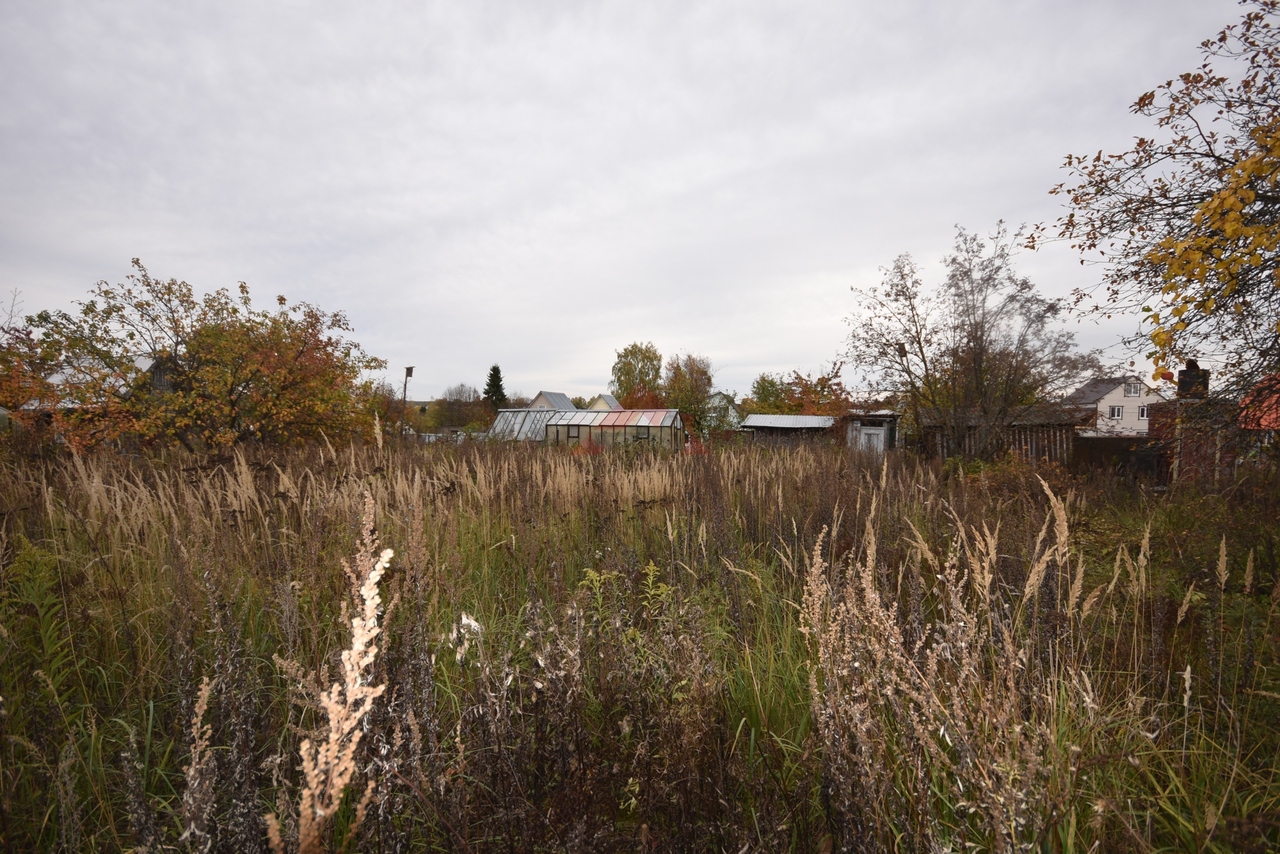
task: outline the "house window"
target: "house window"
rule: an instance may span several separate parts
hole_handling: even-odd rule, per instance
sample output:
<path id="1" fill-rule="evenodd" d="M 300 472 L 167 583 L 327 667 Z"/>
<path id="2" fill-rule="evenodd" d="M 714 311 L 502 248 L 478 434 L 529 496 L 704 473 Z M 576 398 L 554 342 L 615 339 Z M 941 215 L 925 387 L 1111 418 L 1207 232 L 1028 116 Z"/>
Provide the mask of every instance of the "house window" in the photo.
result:
<path id="1" fill-rule="evenodd" d="M 567 430 L 567 437 L 570 439 L 579 439 L 579 425 L 568 425 Z"/>
<path id="2" fill-rule="evenodd" d="M 1144 405 L 1139 407 L 1138 412 L 1138 418 L 1141 420 L 1148 420 L 1148 407 Z"/>
<path id="3" fill-rule="evenodd" d="M 1110 406 L 1108 416 L 1110 419 L 1119 420 L 1123 418 L 1123 414 L 1124 406 Z"/>
<path id="4" fill-rule="evenodd" d="M 1138 381 L 1125 381 L 1124 396 L 1127 397 L 1137 397 L 1141 395 L 1142 389 L 1142 383 Z"/>
<path id="5" fill-rule="evenodd" d="M 636 426 L 636 439 L 649 439 L 649 426 Z"/>

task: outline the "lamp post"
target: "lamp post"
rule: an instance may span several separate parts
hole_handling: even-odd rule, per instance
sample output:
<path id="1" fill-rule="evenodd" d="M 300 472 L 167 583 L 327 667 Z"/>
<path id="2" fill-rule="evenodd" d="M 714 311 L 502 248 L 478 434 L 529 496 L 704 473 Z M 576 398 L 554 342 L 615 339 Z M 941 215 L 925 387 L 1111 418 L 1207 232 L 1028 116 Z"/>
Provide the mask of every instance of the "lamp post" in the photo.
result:
<path id="1" fill-rule="evenodd" d="M 407 407 L 407 383 L 413 374 L 414 366 L 407 366 L 405 369 L 405 375 L 402 393 L 402 406 L 400 418 L 399 433 L 399 440 L 403 441 L 403 432 Z"/>

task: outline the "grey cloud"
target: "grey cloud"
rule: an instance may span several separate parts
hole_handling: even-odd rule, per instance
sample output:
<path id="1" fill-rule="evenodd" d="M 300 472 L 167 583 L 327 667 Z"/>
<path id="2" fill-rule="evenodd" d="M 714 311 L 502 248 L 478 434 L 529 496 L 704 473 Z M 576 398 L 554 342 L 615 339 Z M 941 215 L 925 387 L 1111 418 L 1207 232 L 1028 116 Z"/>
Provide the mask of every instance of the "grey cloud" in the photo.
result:
<path id="1" fill-rule="evenodd" d="M 500 362 L 512 387 L 589 393 L 604 386 L 614 350 L 637 338 L 711 355 L 723 385 L 743 392 L 757 372 L 829 362 L 841 346 L 851 283 L 872 280 L 899 252 L 910 251 L 930 269 L 950 243 L 954 227 L 1054 219 L 1058 203 L 1046 195 L 1066 152 L 1119 148 L 1146 126 L 1126 113 L 1137 94 L 1197 62 L 1196 43 L 1240 15 L 1230 1 L 1136 2 L 822 3 L 454 4 L 5 4 L 0 15 L 0 286 L 21 288 L 29 308 L 67 304 L 98 278 L 119 279 L 138 255 L 157 273 L 212 288 L 246 279 L 263 301 L 280 292 L 348 312 L 367 347 L 398 365 L 416 363 L 415 385 L 426 395 L 458 381 L 482 382 L 489 363 Z M 1057 294 L 1090 280 L 1070 253 L 1055 249 L 1023 260 L 1023 268 Z M 1084 330 L 1090 343 L 1111 342 L 1123 327 Z"/>

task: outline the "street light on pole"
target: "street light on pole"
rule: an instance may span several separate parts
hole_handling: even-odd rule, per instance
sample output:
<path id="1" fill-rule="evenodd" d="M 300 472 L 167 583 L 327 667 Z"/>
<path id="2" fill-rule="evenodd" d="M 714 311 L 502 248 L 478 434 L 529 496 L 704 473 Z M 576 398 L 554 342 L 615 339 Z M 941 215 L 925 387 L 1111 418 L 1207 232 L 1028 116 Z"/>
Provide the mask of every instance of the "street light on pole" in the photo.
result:
<path id="1" fill-rule="evenodd" d="M 407 383 L 413 374 L 414 366 L 407 366 L 405 369 L 405 375 L 402 393 L 402 405 L 399 429 L 400 438 L 402 441 L 407 405 Z"/>

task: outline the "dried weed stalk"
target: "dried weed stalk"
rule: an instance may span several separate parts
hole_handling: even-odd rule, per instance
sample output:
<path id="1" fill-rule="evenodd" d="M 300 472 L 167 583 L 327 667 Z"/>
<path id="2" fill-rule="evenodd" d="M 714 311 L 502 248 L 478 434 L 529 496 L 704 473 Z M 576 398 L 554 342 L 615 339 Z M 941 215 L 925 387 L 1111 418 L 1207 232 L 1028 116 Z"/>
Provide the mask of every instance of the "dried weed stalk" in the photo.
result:
<path id="1" fill-rule="evenodd" d="M 998 851 L 1020 850 L 1041 843 L 1050 823 L 1075 798 L 1075 753 L 1053 726 L 1068 711 L 1084 712 L 1089 698 L 1069 682 L 1060 655 L 1046 655 L 1039 637 L 1019 622 L 1019 608 L 991 586 L 997 554 L 996 533 L 957 526 L 949 553 L 940 561 L 920 537 L 901 572 L 910 572 L 926 592 L 929 605 L 919 626 L 909 624 L 920 617 L 902 611 L 876 555 L 875 504 L 867 517 L 862 559 L 832 566 L 823 558 L 821 538 L 809 559 L 802 608 L 803 624 L 815 656 L 810 683 L 815 719 L 825 747 L 825 786 L 842 830 L 843 850 L 879 850 L 894 843 L 910 850 L 956 850 L 971 846 Z M 1038 539 L 1024 597 L 1034 597 L 1050 564 L 1069 569 L 1069 545 L 1064 504 L 1049 492 L 1051 511 Z M 1083 586 L 1078 573 L 1068 600 L 1073 611 Z M 1048 547 L 1043 541 L 1052 525 L 1056 542 Z"/>
<path id="2" fill-rule="evenodd" d="M 342 681 L 334 683 L 320 698 L 328 719 L 327 738 L 320 745 L 307 738 L 300 746 L 303 780 L 299 803 L 298 851 L 304 854 L 323 850 L 323 835 L 329 820 L 341 803 L 347 786 L 356 772 L 356 754 L 362 735 L 361 724 L 377 698 L 385 691 L 386 685 L 366 685 L 368 672 L 374 664 L 378 649 L 374 642 L 381 630 L 377 622 L 381 600 L 378 584 L 393 555 L 392 549 L 383 550 L 375 559 L 377 539 L 373 531 L 373 500 L 366 494 L 363 522 L 364 534 L 361 550 L 356 554 L 356 569 L 363 582 L 358 591 L 360 610 L 351 620 L 352 632 L 351 647 L 342 653 Z M 277 815 L 269 814 L 266 819 L 272 851 L 281 854 L 285 849 Z M 355 831 L 366 812 L 374 783 L 370 781 L 358 805 L 351 832 Z"/>
<path id="3" fill-rule="evenodd" d="M 191 756 L 189 764 L 184 768 L 186 783 L 182 807 L 182 819 L 184 831 L 179 840 L 187 843 L 192 851 L 204 852 L 209 850 L 213 842 L 209 827 L 215 801 L 216 763 L 210 747 L 212 727 L 204 721 L 213 685 L 207 676 L 202 679 L 191 724 Z"/>
<path id="4" fill-rule="evenodd" d="M 136 854 L 149 854 L 162 851 L 155 813 L 146 794 L 143 781 L 144 765 L 138 750 L 136 733 L 130 728 L 129 737 L 121 756 L 121 769 L 123 773 L 126 809 Z"/>

